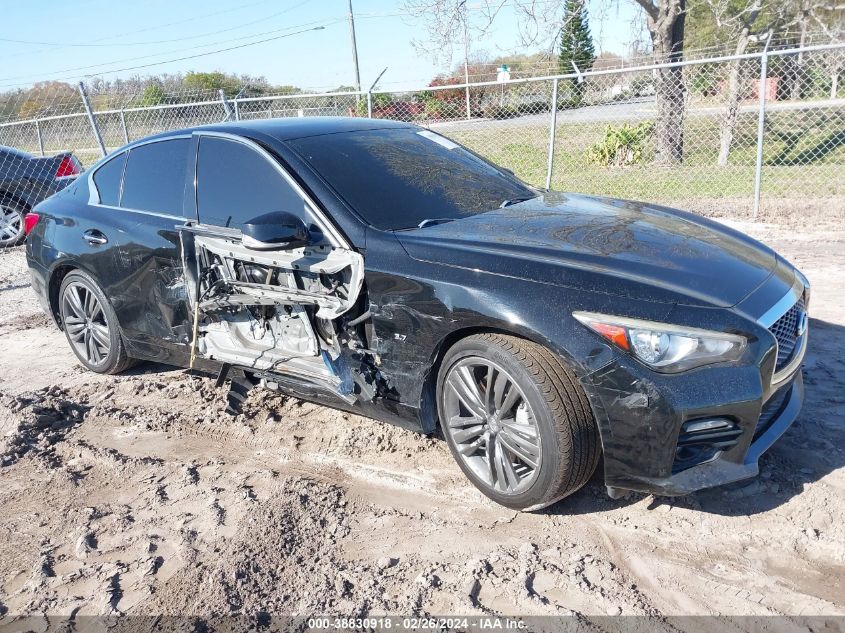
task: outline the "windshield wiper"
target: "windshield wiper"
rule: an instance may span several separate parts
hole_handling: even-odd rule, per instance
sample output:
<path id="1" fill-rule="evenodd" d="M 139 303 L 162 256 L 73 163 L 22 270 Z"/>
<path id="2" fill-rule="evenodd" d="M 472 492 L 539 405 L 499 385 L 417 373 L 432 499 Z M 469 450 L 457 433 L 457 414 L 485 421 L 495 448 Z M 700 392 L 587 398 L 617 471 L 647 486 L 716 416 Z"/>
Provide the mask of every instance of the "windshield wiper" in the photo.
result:
<path id="1" fill-rule="evenodd" d="M 516 204 L 537 198 L 539 195 L 534 195 L 530 196 L 526 196 L 509 199 L 504 200 L 500 205 L 499 208 L 504 208 Z"/>

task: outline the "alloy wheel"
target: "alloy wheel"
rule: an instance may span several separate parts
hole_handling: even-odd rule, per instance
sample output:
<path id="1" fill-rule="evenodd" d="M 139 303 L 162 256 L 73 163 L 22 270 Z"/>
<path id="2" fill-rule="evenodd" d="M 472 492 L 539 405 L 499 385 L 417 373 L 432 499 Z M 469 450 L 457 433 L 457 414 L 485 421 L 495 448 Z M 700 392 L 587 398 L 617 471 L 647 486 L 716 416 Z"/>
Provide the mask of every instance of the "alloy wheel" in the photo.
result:
<path id="1" fill-rule="evenodd" d="M 541 439 L 536 419 L 524 394 L 511 375 L 496 363 L 480 357 L 470 357 L 460 361 L 450 368 L 443 384 L 443 401 L 445 416 L 442 427 L 449 435 L 460 457 L 479 479 L 500 494 L 518 494 L 530 487 L 539 472 L 541 456 Z"/>
<path id="2" fill-rule="evenodd" d="M 4 243 L 13 244 L 21 234 L 23 219 L 21 213 L 16 209 L 4 205 L 0 205 L 0 243 Z"/>
<path id="3" fill-rule="evenodd" d="M 80 355 L 93 365 L 98 365 L 106 359 L 111 347 L 109 327 L 105 314 L 96 296 L 87 286 L 77 283 L 71 283 L 65 289 L 62 299 L 64 324 L 68 337 Z"/>

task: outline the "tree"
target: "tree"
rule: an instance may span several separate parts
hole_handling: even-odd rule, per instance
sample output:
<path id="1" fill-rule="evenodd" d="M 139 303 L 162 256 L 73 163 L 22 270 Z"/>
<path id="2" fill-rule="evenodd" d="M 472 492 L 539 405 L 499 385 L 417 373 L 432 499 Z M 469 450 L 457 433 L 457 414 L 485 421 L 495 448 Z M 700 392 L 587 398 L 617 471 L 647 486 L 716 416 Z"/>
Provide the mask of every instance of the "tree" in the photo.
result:
<path id="1" fill-rule="evenodd" d="M 52 115 L 59 115 L 81 110 L 82 106 L 79 93 L 76 88 L 66 83 L 57 81 L 46 81 L 34 84 L 31 88 L 24 92 L 21 97 L 21 104 L 18 111 L 18 118 L 23 119 L 34 118 Z"/>
<path id="2" fill-rule="evenodd" d="M 811 26 L 821 28 L 827 37 L 835 41 L 838 26 L 841 22 L 843 9 L 830 0 L 708 0 L 695 4 L 689 18 L 696 45 L 717 44 L 730 47 L 735 56 L 743 55 L 754 47 L 761 49 L 765 42 L 771 41 L 773 45 L 802 46 L 807 43 L 808 30 Z M 742 98 L 751 77 L 748 71 L 757 68 L 745 60 L 735 59 L 728 64 L 726 77 L 724 77 L 725 109 L 720 124 L 720 141 L 717 165 L 727 166 L 732 147 Z M 808 83 L 804 64 L 804 55 L 802 50 L 791 58 L 779 57 L 777 71 L 781 79 L 778 93 L 794 99 L 800 98 Z M 834 81 L 838 74 L 835 68 L 830 68 L 831 77 Z"/>
<path id="3" fill-rule="evenodd" d="M 149 84 L 144 90 L 140 100 L 142 106 L 155 106 L 164 103 L 165 99 L 165 93 L 162 87 L 158 84 Z"/>
<path id="4" fill-rule="evenodd" d="M 783 23 L 787 4 L 781 0 L 707 0 L 707 4 L 713 15 L 718 29 L 735 42 L 733 53 L 737 56 L 746 53 L 751 44 L 767 41 L 773 34 L 775 29 Z M 717 162 L 719 166 L 727 165 L 737 122 L 742 92 L 742 77 L 743 60 L 735 59 L 729 63 L 727 82 L 725 112 L 720 124 L 720 144 Z"/>
<path id="5" fill-rule="evenodd" d="M 573 69 L 573 64 L 582 72 L 590 69 L 596 58 L 595 50 L 589 26 L 586 7 L 583 0 L 566 0 L 565 7 L 565 21 L 560 33 L 560 49 L 558 59 L 561 74 L 571 73 Z"/>
<path id="6" fill-rule="evenodd" d="M 576 67 L 580 73 L 591 69 L 596 58 L 595 49 L 589 27 L 586 9 L 583 0 L 566 0 L 565 11 L 565 21 L 561 30 L 560 41 L 560 48 L 558 57 L 559 69 L 562 74 L 571 73 Z M 585 87 L 585 83 L 572 80 L 570 84 L 573 101 L 577 105 L 582 101 Z"/>
<path id="7" fill-rule="evenodd" d="M 469 39 L 482 37 L 488 33 L 505 7 L 510 7 L 513 11 L 520 44 L 525 47 L 543 45 L 550 52 L 556 47 L 561 30 L 568 20 L 566 12 L 567 1 L 533 0 L 482 0 L 472 5 L 473 19 L 468 19 L 468 0 L 402 0 L 405 10 L 422 20 L 428 38 L 412 42 L 419 50 L 431 54 L 440 61 L 451 62 L 455 45 L 464 53 L 464 31 Z M 583 4 L 583 0 L 579 0 L 577 4 Z"/>
<path id="8" fill-rule="evenodd" d="M 845 25 L 845 3 L 837 0 L 789 0 L 789 4 L 794 5 L 795 15 L 793 22 L 797 23 L 799 34 L 796 44 L 800 47 L 804 47 L 807 43 L 809 30 L 814 27 L 820 29 L 824 35 L 832 42 L 841 42 Z M 805 78 L 804 65 L 804 52 L 800 50 L 795 59 L 796 70 L 790 96 L 794 99 L 800 98 Z M 825 56 L 830 60 L 841 59 L 841 51 L 831 51 Z M 838 79 L 838 72 L 832 72 L 831 77 L 833 85 L 832 95 L 836 95 L 836 86 Z M 830 53 L 835 54 L 831 57 Z"/>
<path id="9" fill-rule="evenodd" d="M 237 77 L 225 74 L 216 70 L 215 72 L 190 72 L 186 74 L 183 80 L 183 84 L 185 88 L 195 90 L 218 90 L 223 89 L 227 96 L 235 96 L 240 90 L 242 83 Z"/>
<path id="10" fill-rule="evenodd" d="M 816 12 L 814 19 L 821 28 L 826 37 L 833 42 L 845 42 L 845 3 L 841 6 L 826 7 Z M 825 52 L 822 57 L 822 65 L 827 71 L 830 77 L 830 90 L 829 95 L 832 100 L 838 96 L 839 77 L 845 67 L 845 51 L 838 49 L 834 49 Z"/>
<path id="11" fill-rule="evenodd" d="M 302 93 L 302 89 L 296 86 L 290 85 L 279 85 L 265 90 L 265 92 L 271 92 L 276 95 L 293 95 Z M 255 92 L 254 88 L 252 92 Z"/>
<path id="12" fill-rule="evenodd" d="M 681 66 L 662 67 L 657 71 L 655 84 L 656 106 L 655 137 L 655 162 L 664 165 L 680 164 L 683 159 L 684 140 L 683 131 L 686 92 L 683 80 L 683 71 Z M 646 24 L 651 38 L 653 55 L 656 63 L 667 64 L 683 61 L 685 22 L 687 13 L 686 0 L 634 0 L 643 10 L 646 16 Z"/>

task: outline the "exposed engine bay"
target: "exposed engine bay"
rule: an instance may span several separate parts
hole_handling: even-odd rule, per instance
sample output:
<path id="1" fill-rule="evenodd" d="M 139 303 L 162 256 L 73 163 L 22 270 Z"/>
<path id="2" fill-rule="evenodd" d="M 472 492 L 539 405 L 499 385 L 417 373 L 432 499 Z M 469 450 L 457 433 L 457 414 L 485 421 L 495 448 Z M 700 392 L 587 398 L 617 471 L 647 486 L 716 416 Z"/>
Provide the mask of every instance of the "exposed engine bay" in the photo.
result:
<path id="1" fill-rule="evenodd" d="M 377 391 L 376 355 L 369 350 L 358 326 L 367 319 L 367 314 L 349 317 L 357 306 L 363 283 L 363 258 L 357 252 L 327 245 L 316 245 L 280 250 L 259 251 L 246 248 L 238 235 L 188 225 L 182 232 L 183 254 L 193 317 L 192 355 L 240 368 L 271 384 L 273 374 L 288 374 L 328 386 L 350 403 L 361 397 L 372 399 Z"/>

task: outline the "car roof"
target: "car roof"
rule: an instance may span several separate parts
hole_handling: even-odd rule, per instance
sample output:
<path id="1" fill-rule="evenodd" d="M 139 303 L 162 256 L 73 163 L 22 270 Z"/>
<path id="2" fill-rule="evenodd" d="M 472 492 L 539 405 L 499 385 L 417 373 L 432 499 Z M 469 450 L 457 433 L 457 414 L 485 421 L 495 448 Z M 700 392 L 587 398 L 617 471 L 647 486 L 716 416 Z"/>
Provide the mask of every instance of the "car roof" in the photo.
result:
<path id="1" fill-rule="evenodd" d="M 285 118 L 263 119 L 207 125 L 172 131 L 149 137 L 143 140 L 169 137 L 195 131 L 207 131 L 224 132 L 249 137 L 256 135 L 265 135 L 282 142 L 304 137 L 388 128 L 414 128 L 411 124 L 390 120 L 348 117 L 289 117 Z"/>

